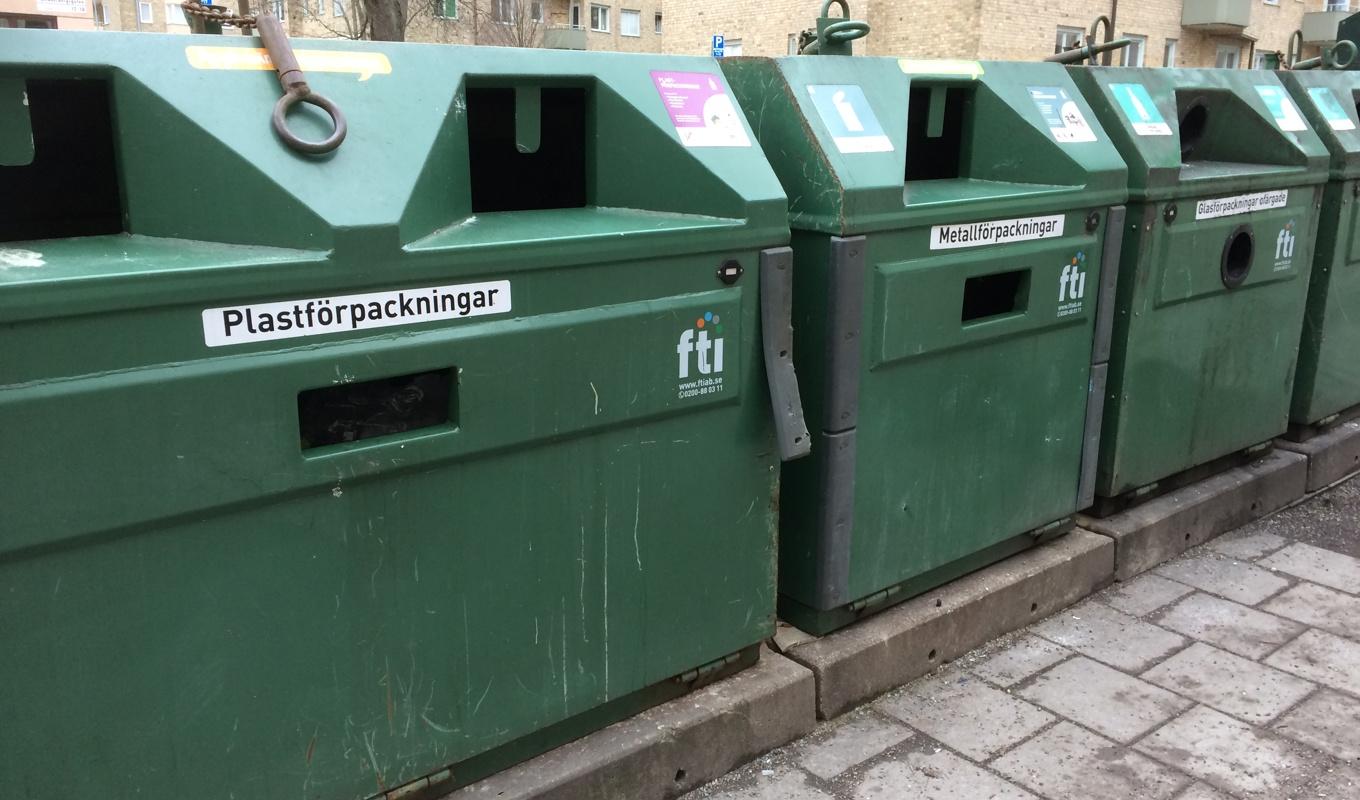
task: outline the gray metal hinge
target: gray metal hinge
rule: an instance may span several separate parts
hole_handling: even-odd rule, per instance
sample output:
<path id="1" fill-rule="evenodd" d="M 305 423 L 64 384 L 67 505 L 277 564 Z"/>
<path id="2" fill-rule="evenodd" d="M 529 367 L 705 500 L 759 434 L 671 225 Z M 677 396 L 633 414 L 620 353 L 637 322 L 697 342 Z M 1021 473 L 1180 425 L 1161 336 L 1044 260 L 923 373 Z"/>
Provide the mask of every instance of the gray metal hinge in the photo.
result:
<path id="1" fill-rule="evenodd" d="M 777 439 L 781 461 L 790 461 L 808 455 L 811 449 L 811 441 L 802 405 L 793 359 L 792 296 L 793 265 L 791 247 L 766 249 L 760 253 L 760 295 L 763 351 Z"/>

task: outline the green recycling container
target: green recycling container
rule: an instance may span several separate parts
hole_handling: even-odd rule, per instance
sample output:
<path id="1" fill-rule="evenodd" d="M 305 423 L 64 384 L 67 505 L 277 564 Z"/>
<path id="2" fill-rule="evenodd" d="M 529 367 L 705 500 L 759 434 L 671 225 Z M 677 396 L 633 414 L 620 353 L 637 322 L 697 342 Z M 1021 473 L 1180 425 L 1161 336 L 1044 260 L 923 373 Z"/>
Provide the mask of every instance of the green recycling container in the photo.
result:
<path id="1" fill-rule="evenodd" d="M 1327 178 L 1327 152 L 1274 73 L 1262 71 L 1073 67 L 1070 71 L 1129 165 L 1130 201 L 1120 266 L 1097 495 L 1122 502 L 1147 493 L 1174 476 L 1268 442 L 1286 430 L 1322 187 Z"/>
<path id="2" fill-rule="evenodd" d="M 364 798 L 454 787 L 750 663 L 774 628 L 778 459 L 804 450 L 789 364 L 761 357 L 789 328 L 779 302 L 788 285 L 786 198 L 710 59 L 328 41 L 293 42 L 309 83 L 348 116 L 348 139 L 327 157 L 293 153 L 269 127 L 280 86 L 253 38 L 0 31 L 0 341 L 0 720 L 0 772 L 4 798 Z M 305 139 L 329 134 L 326 117 L 294 111 L 287 121 Z M 767 373 L 777 379 L 780 428 L 772 420 Z"/>
<path id="3" fill-rule="evenodd" d="M 1304 323 L 1290 421 L 1295 428 L 1307 429 L 1326 424 L 1360 405 L 1360 228 L 1357 224 L 1360 213 L 1360 123 L 1356 105 L 1360 82 L 1360 73 L 1349 71 L 1314 70 L 1278 73 L 1310 124 L 1324 142 L 1331 157 L 1329 180 L 1324 189 Z"/>
<path id="4" fill-rule="evenodd" d="M 789 197 L 795 266 L 794 311 L 797 368 L 814 443 L 812 457 L 786 465 L 781 496 L 780 615 L 801 628 L 822 634 L 1068 529 L 1074 513 L 1090 502 L 1104 369 L 1096 317 L 1111 255 L 1126 194 L 1126 168 L 1062 67 L 1050 64 L 935 62 L 844 56 L 723 60 L 724 69 Z"/>

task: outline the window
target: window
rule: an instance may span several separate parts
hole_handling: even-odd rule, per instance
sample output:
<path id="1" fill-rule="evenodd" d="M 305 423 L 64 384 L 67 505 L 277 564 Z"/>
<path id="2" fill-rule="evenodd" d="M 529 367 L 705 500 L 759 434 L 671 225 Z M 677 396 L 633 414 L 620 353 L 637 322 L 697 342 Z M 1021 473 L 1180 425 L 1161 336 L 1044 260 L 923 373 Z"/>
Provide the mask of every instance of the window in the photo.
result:
<path id="1" fill-rule="evenodd" d="M 332 14 L 336 17 L 345 17 L 345 10 L 343 0 L 332 0 Z"/>
<path id="2" fill-rule="evenodd" d="M 105 25 L 109 25 L 109 16 L 107 6 L 102 2 L 97 2 L 94 7 L 94 11 L 96 24 Z"/>
<path id="3" fill-rule="evenodd" d="M 435 15 L 440 18 L 447 19 L 458 19 L 458 0 L 435 0 Z M 324 0 L 320 0 L 323 4 Z"/>
<path id="4" fill-rule="evenodd" d="M 734 39 L 729 37 L 725 39 L 724 57 L 734 57 L 742 55 L 742 39 Z"/>
<path id="5" fill-rule="evenodd" d="M 654 33 L 658 35 L 662 34 L 663 30 L 662 12 L 658 12 L 654 14 Z"/>
<path id="6" fill-rule="evenodd" d="M 165 2 L 165 16 L 167 25 L 188 25 L 182 6 L 177 2 Z"/>
<path id="7" fill-rule="evenodd" d="M 1144 66 L 1147 36 L 1126 33 L 1122 36 L 1130 40 L 1131 44 L 1123 50 L 1123 56 L 1122 65 L 1130 67 L 1140 67 Z"/>
<path id="8" fill-rule="evenodd" d="M 569 17 L 569 26 L 574 29 L 579 29 L 582 27 L 581 20 L 581 7 L 579 3 L 574 3 L 570 6 Z"/>
<path id="9" fill-rule="evenodd" d="M 610 32 L 610 8 L 606 6 L 592 4 L 590 7 L 590 28 L 592 31 L 605 32 Z"/>
<path id="10" fill-rule="evenodd" d="M 1238 68 L 1241 50 L 1239 46 L 1223 45 L 1218 45 L 1215 66 L 1215 67 L 1225 69 L 1234 69 Z"/>
<path id="11" fill-rule="evenodd" d="M 1264 4 L 1268 5 L 1277 6 L 1279 5 L 1279 0 L 1263 0 Z"/>
<path id="12" fill-rule="evenodd" d="M 1325 11 L 1340 11 L 1345 12 L 1350 11 L 1350 0 L 1325 0 Z"/>
<path id="13" fill-rule="evenodd" d="M 1085 31 L 1079 28 L 1060 26 L 1057 29 L 1054 53 L 1056 54 L 1080 47 L 1084 43 Z"/>
<path id="14" fill-rule="evenodd" d="M 544 8 L 541 0 L 494 0 L 493 17 L 495 21 L 504 24 L 519 23 L 524 1 L 528 3 L 528 14 L 523 21 L 529 21 L 544 22 Z M 448 3 L 454 0 L 443 0 Z"/>
<path id="15" fill-rule="evenodd" d="M 797 55 L 799 51 L 799 34 L 789 34 L 787 44 L 787 55 Z"/>
<path id="16" fill-rule="evenodd" d="M 620 13 L 620 17 L 619 21 L 620 27 L 620 35 L 634 37 L 640 36 L 640 29 L 641 11 L 623 9 Z"/>
<path id="17" fill-rule="evenodd" d="M 1174 39 L 1167 39 L 1165 43 L 1164 50 L 1163 67 L 1176 67 L 1178 48 L 1178 40 Z"/>
<path id="18" fill-rule="evenodd" d="M 286 3 L 282 0 L 270 0 L 270 8 L 274 16 L 283 21 L 286 17 Z"/>
<path id="19" fill-rule="evenodd" d="M 138 19 L 141 24 L 150 24 L 154 21 L 153 16 L 153 10 L 152 3 L 145 0 L 141 0 L 138 4 Z"/>

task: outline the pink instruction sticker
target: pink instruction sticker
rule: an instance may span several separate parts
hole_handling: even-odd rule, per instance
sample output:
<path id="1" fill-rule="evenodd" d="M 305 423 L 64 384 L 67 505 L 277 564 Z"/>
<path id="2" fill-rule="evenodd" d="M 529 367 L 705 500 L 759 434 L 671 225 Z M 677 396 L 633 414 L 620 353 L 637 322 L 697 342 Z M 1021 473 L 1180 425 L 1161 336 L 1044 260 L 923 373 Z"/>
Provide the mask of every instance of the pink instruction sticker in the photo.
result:
<path id="1" fill-rule="evenodd" d="M 651 76 L 665 106 L 682 144 L 688 147 L 750 147 L 751 143 L 739 114 L 718 75 L 706 73 L 653 71 Z"/>

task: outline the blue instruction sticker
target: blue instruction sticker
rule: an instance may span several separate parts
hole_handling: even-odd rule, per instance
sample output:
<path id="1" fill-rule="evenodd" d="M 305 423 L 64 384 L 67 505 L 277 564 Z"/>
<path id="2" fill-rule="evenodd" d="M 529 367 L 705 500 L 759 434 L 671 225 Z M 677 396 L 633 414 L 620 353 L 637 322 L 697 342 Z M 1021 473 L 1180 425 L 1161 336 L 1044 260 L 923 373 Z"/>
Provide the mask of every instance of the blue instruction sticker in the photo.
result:
<path id="1" fill-rule="evenodd" d="M 1171 129 L 1158 109 L 1145 86 L 1141 84 L 1122 83 L 1110 85 L 1110 90 L 1131 123 L 1135 133 L 1140 136 L 1172 136 Z"/>
<path id="2" fill-rule="evenodd" d="M 1256 90 L 1264 102 L 1278 126 L 1284 131 L 1295 132 L 1307 130 L 1307 126 L 1298 109 L 1294 104 L 1283 87 L 1278 85 L 1256 85 Z"/>
<path id="3" fill-rule="evenodd" d="M 1314 104 L 1324 117 L 1334 131 L 1348 131 L 1356 129 L 1356 122 L 1352 120 L 1331 89 L 1326 87 L 1309 88 L 1308 93 Z"/>
<path id="4" fill-rule="evenodd" d="M 856 85 L 808 85 L 807 90 L 822 121 L 829 130 L 838 150 L 842 153 L 859 153 L 890 152 L 894 149 L 890 138 L 886 136 L 860 86 Z"/>
<path id="5" fill-rule="evenodd" d="M 1028 87 L 1029 92 L 1038 109 L 1057 142 L 1064 143 L 1096 142 L 1097 138 L 1093 129 L 1089 126 L 1077 104 L 1062 87 Z"/>

